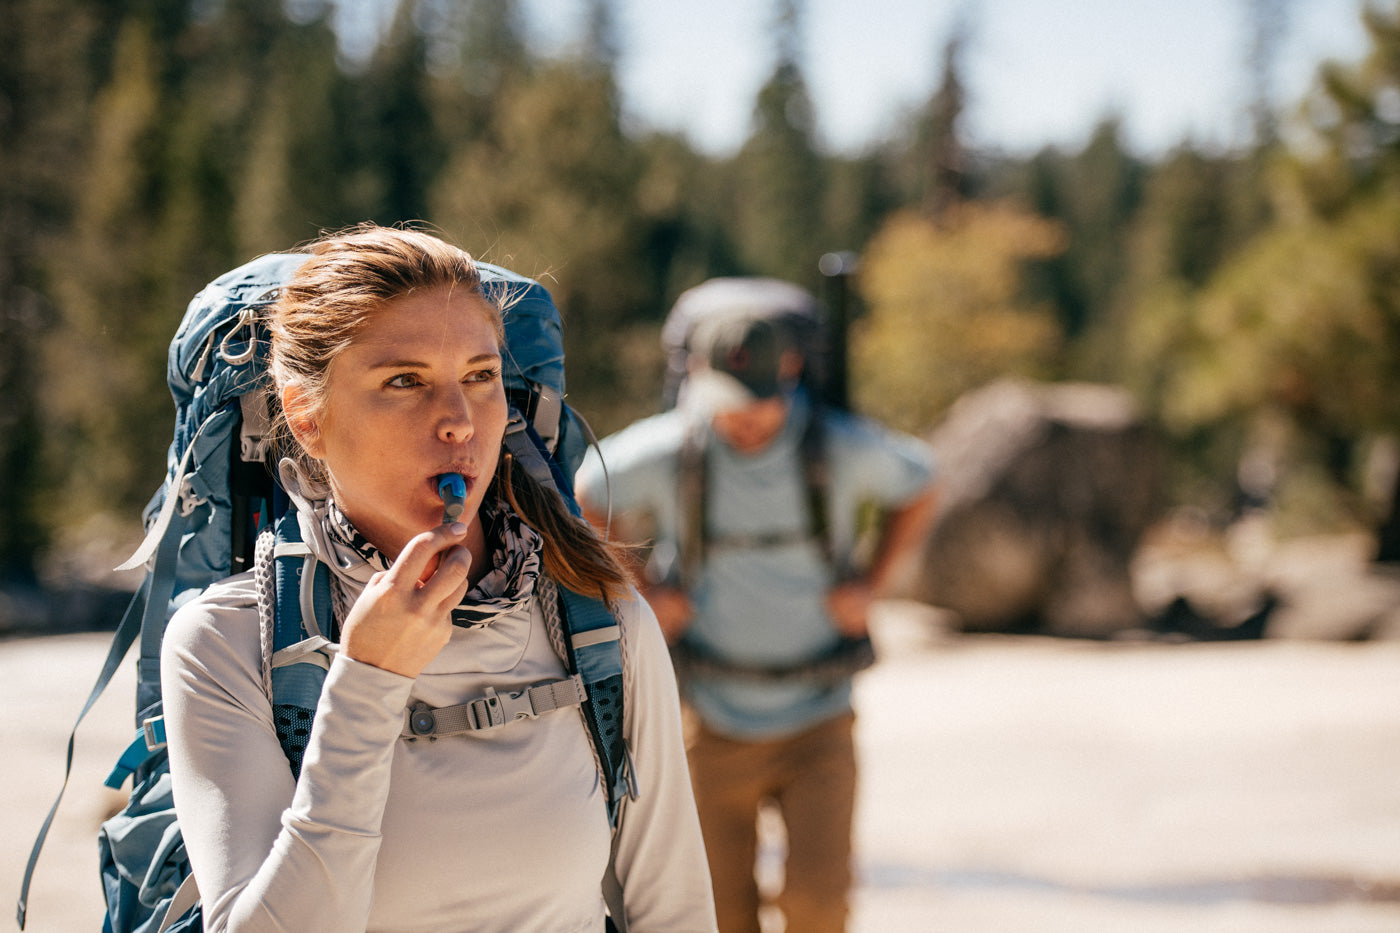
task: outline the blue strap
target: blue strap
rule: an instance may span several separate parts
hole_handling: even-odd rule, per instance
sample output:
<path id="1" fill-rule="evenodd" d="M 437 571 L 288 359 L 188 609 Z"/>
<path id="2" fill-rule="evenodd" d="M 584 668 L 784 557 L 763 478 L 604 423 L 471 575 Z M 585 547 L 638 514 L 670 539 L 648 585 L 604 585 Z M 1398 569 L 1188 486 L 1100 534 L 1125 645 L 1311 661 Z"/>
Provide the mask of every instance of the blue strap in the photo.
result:
<path id="1" fill-rule="evenodd" d="M 569 640 L 569 651 L 574 672 L 582 676 L 588 696 L 582 707 L 590 735 L 603 767 L 610 822 L 616 829 L 623 797 L 638 797 L 635 772 L 623 729 L 623 671 L 619 626 L 610 609 L 601 599 L 585 596 L 559 585 L 560 606 Z"/>
<path id="2" fill-rule="evenodd" d="M 121 788 L 127 776 L 131 774 L 147 761 L 154 753 L 149 749 L 144 730 L 140 730 L 134 739 L 122 753 L 118 761 L 104 782 L 105 786 L 117 790 Z"/>
<path id="3" fill-rule="evenodd" d="M 320 560 L 310 562 L 315 567 L 311 581 L 303 581 L 303 575 L 309 563 L 305 554 L 285 553 L 274 558 L 275 611 L 274 651 L 298 643 L 313 633 L 305 623 L 303 607 L 309 608 L 321 634 L 330 637 L 332 599 L 329 570 Z M 301 530 L 295 509 L 289 509 L 275 523 L 275 540 L 278 545 L 302 545 Z M 303 587 L 309 583 L 311 589 L 304 602 Z"/>
<path id="4" fill-rule="evenodd" d="M 70 777 L 74 753 L 75 737 L 78 726 L 103 692 L 136 638 L 144 610 L 149 602 L 150 578 L 145 578 L 131 600 L 115 633 L 104 664 L 90 693 L 75 722 L 68 741 L 64 777 L 60 790 L 40 829 L 32 849 L 25 871 L 17 907 L 18 928 L 24 929 L 27 910 L 27 898 L 34 869 Z"/>
<path id="5" fill-rule="evenodd" d="M 121 788 L 127 776 L 133 773 L 144 765 L 165 747 L 166 740 L 163 716 L 158 716 L 145 720 L 137 731 L 136 736 L 123 752 L 112 771 L 104 782 L 105 786 L 118 790 Z"/>
<path id="6" fill-rule="evenodd" d="M 274 524 L 273 591 L 273 652 L 301 642 L 313 633 L 304 621 L 307 612 L 323 637 L 333 637 L 332 598 L 329 567 L 295 547 L 281 556 L 276 556 L 276 546 L 302 544 L 301 528 L 294 508 L 288 501 L 286 510 Z M 326 669 L 311 662 L 301 662 L 274 669 L 271 673 L 272 704 L 278 716 L 304 714 L 307 732 L 315 713 L 326 675 Z M 299 775 L 306 741 L 303 735 L 279 723 L 278 738 L 295 774 Z M 310 580 L 304 577 L 311 567 Z"/>
<path id="7" fill-rule="evenodd" d="M 570 636 L 571 645 L 579 673 L 587 684 L 598 683 L 610 677 L 622 675 L 620 635 L 616 620 L 607 605 L 598 599 L 586 597 L 560 585 L 559 590 L 564 610 L 565 624 Z"/>

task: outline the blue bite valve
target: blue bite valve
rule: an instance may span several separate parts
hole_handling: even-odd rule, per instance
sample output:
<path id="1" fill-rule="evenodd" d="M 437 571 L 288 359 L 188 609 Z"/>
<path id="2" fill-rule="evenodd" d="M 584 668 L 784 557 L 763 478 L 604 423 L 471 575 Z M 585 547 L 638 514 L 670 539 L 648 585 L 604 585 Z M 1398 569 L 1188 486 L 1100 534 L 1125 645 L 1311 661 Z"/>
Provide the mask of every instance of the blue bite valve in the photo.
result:
<path id="1" fill-rule="evenodd" d="M 444 506 L 442 519 L 444 524 L 458 521 L 464 510 L 466 489 L 464 477 L 457 473 L 446 473 L 439 476 L 438 481 L 438 493 L 442 500 Z"/>

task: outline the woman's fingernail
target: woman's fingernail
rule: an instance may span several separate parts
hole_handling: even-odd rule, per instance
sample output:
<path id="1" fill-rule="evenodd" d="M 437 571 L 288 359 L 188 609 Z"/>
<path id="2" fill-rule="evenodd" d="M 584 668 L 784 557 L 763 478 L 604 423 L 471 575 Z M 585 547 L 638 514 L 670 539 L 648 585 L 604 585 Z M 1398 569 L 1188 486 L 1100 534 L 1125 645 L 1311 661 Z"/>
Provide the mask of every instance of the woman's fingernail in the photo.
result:
<path id="1" fill-rule="evenodd" d="M 454 535 L 461 535 L 466 533 L 467 527 L 464 523 L 458 522 L 454 522 L 449 529 Z"/>

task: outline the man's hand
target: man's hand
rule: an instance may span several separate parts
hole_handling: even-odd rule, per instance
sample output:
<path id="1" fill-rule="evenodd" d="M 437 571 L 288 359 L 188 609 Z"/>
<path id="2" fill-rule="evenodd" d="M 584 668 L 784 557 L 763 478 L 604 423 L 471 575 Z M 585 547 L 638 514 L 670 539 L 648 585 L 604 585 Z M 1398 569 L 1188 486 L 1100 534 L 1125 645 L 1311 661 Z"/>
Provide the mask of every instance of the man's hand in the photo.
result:
<path id="1" fill-rule="evenodd" d="M 862 637 L 868 634 L 869 611 L 874 598 L 873 588 L 865 582 L 857 580 L 845 582 L 837 585 L 828 592 L 826 600 L 826 608 L 833 621 L 836 628 L 842 635 L 855 638 Z"/>
<path id="2" fill-rule="evenodd" d="M 693 616 L 693 607 L 689 599 L 683 591 L 666 583 L 646 587 L 643 594 L 653 610 L 668 644 L 674 644 L 686 630 Z"/>

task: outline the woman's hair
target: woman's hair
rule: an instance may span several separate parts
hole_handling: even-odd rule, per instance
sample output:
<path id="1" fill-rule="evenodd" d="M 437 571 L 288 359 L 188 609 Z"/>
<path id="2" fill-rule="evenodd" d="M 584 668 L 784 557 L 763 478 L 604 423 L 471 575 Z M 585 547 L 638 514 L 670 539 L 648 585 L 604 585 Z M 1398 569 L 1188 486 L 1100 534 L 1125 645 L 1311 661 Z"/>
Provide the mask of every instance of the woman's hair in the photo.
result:
<path id="1" fill-rule="evenodd" d="M 312 256 L 284 285 L 270 315 L 271 350 L 269 367 L 274 399 L 288 382 L 297 382 L 311 410 L 323 407 L 332 364 L 357 338 L 374 313 L 390 301 L 419 291 L 447 287 L 486 297 L 476 265 L 467 253 L 426 232 L 365 224 L 319 238 L 306 249 Z M 632 582 L 624 546 L 602 540 L 588 523 L 572 514 L 556 491 L 540 486 L 525 470 L 514 468 L 513 458 L 503 451 L 498 460 L 495 485 L 525 522 L 544 538 L 542 558 L 545 571 L 563 586 L 587 594 L 598 593 L 609 600 L 622 597 Z M 307 477 L 326 483 L 325 465 L 308 454 L 292 432 L 285 413 L 278 405 L 273 428 L 274 451 L 295 461 Z M 498 341 L 505 346 L 502 308 L 488 298 L 481 303 L 489 309 Z"/>

